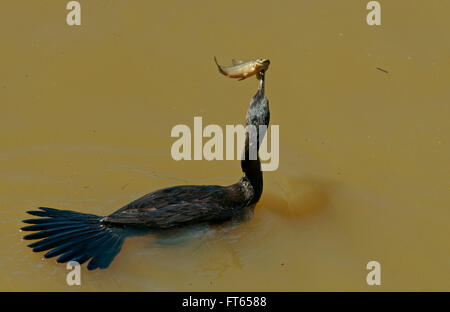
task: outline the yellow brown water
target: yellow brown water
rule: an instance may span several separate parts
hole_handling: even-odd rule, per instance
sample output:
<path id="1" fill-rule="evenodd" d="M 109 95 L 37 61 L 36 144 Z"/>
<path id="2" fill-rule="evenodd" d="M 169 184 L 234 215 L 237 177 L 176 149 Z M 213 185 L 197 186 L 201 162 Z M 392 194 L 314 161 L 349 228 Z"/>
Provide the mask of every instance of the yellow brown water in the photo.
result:
<path id="1" fill-rule="evenodd" d="M 382 26 L 366 25 L 366 1 L 289 1 L 283 2 L 235 1 L 219 3 L 215 1 L 82 1 L 82 26 L 69 27 L 65 22 L 65 3 L 54 1 L 8 1 L 3 1 L 0 25 L 2 44 L 0 50 L 0 223 L 0 290 L 289 290 L 450 290 L 449 250 L 450 166 L 449 20 L 450 4 L 446 1 L 382 1 Z M 82 286 L 66 286 L 66 266 L 31 252 L 19 231 L 25 212 L 41 205 L 106 215 L 143 194 L 162 187 L 179 184 L 229 184 L 241 177 L 239 161 L 173 161 L 170 156 L 170 129 L 177 124 L 192 125 L 194 116 L 202 116 L 205 124 L 235 124 L 243 122 L 249 100 L 256 90 L 256 80 L 234 81 L 218 74 L 212 55 L 223 59 L 268 57 L 271 61 L 266 87 L 271 106 L 271 123 L 280 125 L 280 165 L 278 171 L 265 173 L 265 192 L 250 221 L 234 226 L 220 226 L 177 238 L 134 237 L 126 241 L 122 251 L 107 270 L 91 272 L 82 267 Z M 382 286 L 367 286 L 366 265 L 371 260 L 380 261 Z"/>

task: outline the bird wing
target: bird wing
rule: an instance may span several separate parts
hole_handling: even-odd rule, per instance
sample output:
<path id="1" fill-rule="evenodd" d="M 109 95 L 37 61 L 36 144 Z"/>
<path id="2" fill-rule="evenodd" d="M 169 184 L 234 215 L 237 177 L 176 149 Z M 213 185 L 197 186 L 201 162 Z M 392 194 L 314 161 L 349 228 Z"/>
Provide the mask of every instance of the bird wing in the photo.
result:
<path id="1" fill-rule="evenodd" d="M 221 221 L 233 217 L 234 209 L 238 208 L 235 202 L 230 202 L 226 187 L 220 186 L 192 186 L 181 186 L 162 189 L 148 194 L 134 201 L 108 216 L 104 218 L 104 222 L 119 224 L 141 225 L 150 228 L 159 229 L 163 229 L 191 223 L 215 221 Z"/>

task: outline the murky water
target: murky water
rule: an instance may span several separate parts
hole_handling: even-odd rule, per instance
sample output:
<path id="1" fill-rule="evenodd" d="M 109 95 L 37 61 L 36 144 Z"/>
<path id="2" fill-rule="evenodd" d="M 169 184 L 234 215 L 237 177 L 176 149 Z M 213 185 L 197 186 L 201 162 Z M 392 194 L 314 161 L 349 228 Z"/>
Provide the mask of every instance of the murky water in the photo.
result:
<path id="1" fill-rule="evenodd" d="M 148 291 L 203 290 L 450 290 L 449 250 L 450 194 L 450 93 L 448 85 L 450 72 L 449 1 L 382 1 L 382 27 L 366 25 L 366 1 L 288 1 L 284 2 L 238 1 L 82 1 L 82 26 L 70 27 L 65 24 L 65 3 L 7 0 L 2 3 L 0 23 L 1 40 L 0 55 L 0 290 L 144 290 Z M 149 191 L 176 184 L 229 184 L 241 177 L 239 161 L 175 161 L 170 158 L 171 128 L 177 124 L 193 125 L 193 116 L 202 116 L 205 124 L 227 125 L 243 122 L 250 97 L 258 87 L 255 78 L 240 82 L 220 76 L 213 62 L 213 54 L 226 64 L 233 58 L 269 57 L 271 61 L 266 87 L 271 106 L 271 123 L 280 125 L 280 165 L 278 171 L 265 173 L 265 190 L 251 221 L 234 226 L 224 225 L 170 237 L 137 237 L 128 239 L 109 270 L 90 272 L 82 268 L 82 287 L 66 286 L 66 266 L 31 252 L 19 231 L 25 211 L 45 206 L 105 215 Z M 371 260 L 380 261 L 382 286 L 371 287 L 366 284 L 366 263 Z"/>

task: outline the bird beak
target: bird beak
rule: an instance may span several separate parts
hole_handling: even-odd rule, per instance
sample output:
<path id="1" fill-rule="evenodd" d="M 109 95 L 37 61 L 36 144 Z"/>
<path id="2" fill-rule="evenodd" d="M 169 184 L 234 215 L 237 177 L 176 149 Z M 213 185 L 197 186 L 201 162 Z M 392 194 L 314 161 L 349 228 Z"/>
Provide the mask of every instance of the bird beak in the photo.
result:
<path id="1" fill-rule="evenodd" d="M 260 91 L 264 92 L 264 88 L 265 74 L 265 70 L 261 70 L 259 73 L 260 79 L 259 89 Z"/>

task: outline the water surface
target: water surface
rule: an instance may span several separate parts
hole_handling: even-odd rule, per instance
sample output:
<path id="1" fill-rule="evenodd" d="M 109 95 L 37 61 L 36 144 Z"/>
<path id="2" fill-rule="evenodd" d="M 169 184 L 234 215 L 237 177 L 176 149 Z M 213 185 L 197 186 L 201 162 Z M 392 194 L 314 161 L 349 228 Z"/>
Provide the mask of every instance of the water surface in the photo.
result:
<path id="1" fill-rule="evenodd" d="M 381 27 L 369 27 L 366 23 L 366 1 L 287 1 L 283 2 L 239 1 L 82 1 L 82 27 L 70 27 L 65 24 L 65 3 L 3 0 L 0 22 L 1 47 L 0 52 L 0 290 L 169 291 L 204 290 L 208 291 L 241 290 L 293 291 L 302 290 L 450 290 L 449 260 L 450 184 L 449 106 L 450 40 L 448 35 L 450 3 L 446 1 L 383 1 Z M 193 125 L 193 116 L 202 116 L 204 124 L 224 125 L 243 123 L 248 103 L 258 85 L 254 78 L 240 82 L 220 76 L 213 62 L 213 55 L 226 64 L 233 58 L 271 58 L 266 87 L 271 107 L 271 123 L 280 125 L 280 165 L 278 171 L 265 173 L 265 190 L 250 222 L 209 228 L 170 238 L 138 237 L 129 239 L 108 270 L 89 272 L 83 267 L 81 287 L 66 286 L 66 266 L 31 252 L 19 231 L 26 211 L 45 206 L 106 215 L 139 196 L 156 189 L 177 184 L 227 184 L 236 182 L 241 174 L 238 161 L 175 161 L 170 158 L 171 128 L 177 124 Z M 366 283 L 366 263 L 372 259 L 381 262 L 382 286 L 371 288 Z"/>

